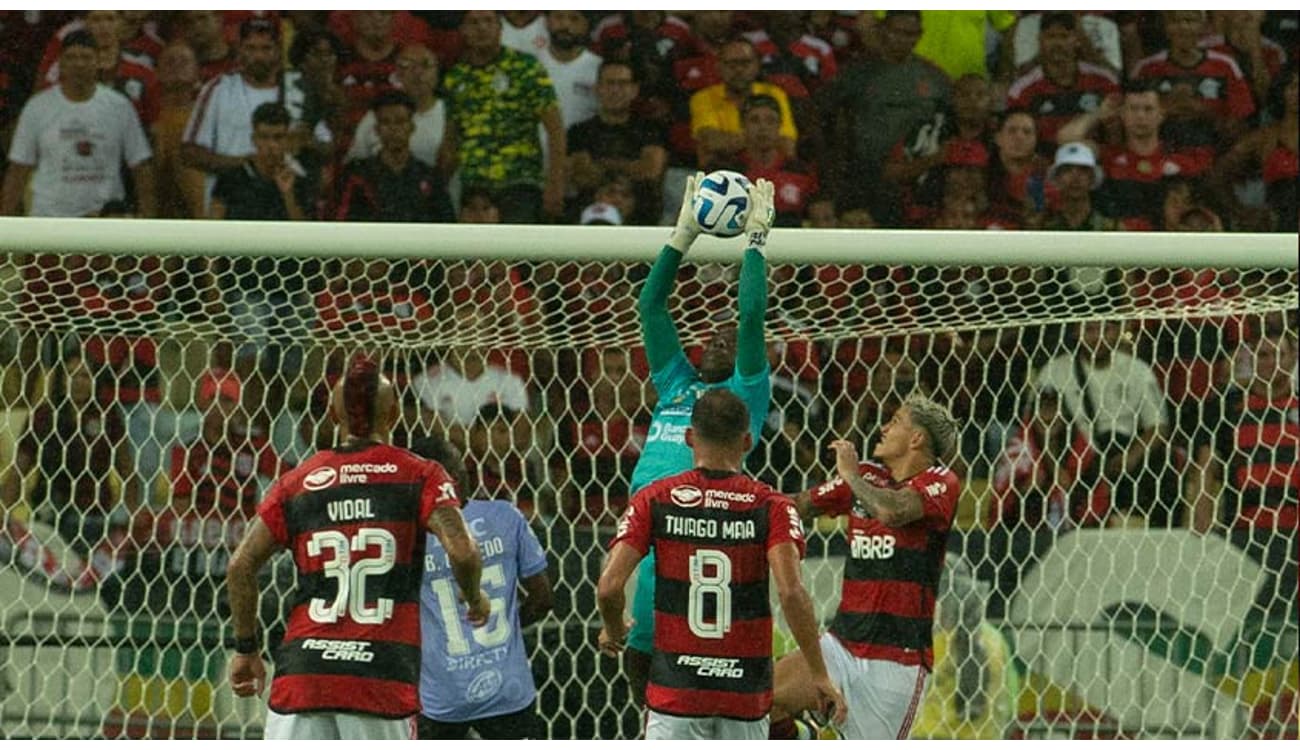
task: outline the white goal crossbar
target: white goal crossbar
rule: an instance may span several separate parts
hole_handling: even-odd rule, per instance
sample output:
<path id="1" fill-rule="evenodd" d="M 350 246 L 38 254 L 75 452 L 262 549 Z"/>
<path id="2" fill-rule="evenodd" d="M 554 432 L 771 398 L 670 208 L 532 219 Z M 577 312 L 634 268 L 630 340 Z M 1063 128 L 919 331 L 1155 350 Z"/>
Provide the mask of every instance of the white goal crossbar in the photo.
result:
<path id="1" fill-rule="evenodd" d="M 158 255 L 321 257 L 434 257 L 446 259 L 501 259 L 620 261 L 652 260 L 666 239 L 667 228 L 516 225 L 319 223 L 303 222 L 202 222 L 177 220 L 0 218 L 0 252 L 32 252 Z M 1297 236 L 1293 234 L 1134 233 L 1022 232 L 802 229 L 775 228 L 768 243 L 768 258 L 774 262 L 809 263 L 870 263 L 928 265 L 1104 266 L 1108 267 L 1173 266 L 1193 268 L 1297 268 Z M 723 240 L 704 236 L 689 256 L 696 261 L 726 262 L 738 260 L 739 239 Z"/>

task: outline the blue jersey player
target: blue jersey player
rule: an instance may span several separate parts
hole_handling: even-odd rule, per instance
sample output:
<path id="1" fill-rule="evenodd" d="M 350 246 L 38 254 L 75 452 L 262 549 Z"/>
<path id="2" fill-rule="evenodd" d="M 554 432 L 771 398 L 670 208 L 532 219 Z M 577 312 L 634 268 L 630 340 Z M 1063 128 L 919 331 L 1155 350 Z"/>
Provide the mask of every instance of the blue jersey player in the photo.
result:
<path id="1" fill-rule="evenodd" d="M 773 185 L 765 179 L 757 180 L 749 189 L 750 209 L 745 228 L 748 240 L 740 271 L 738 297 L 738 326 L 719 329 L 705 346 L 698 371 L 688 361 L 666 304 L 683 257 L 701 231 L 690 208 L 700 173 L 687 178 L 681 212 L 667 245 L 662 249 L 642 289 L 638 300 L 642 337 L 658 399 L 643 451 L 632 476 L 631 495 L 656 480 L 694 468 L 692 452 L 685 442 L 685 432 L 698 396 L 711 388 L 726 388 L 741 398 L 749 409 L 752 440 L 757 445 L 769 407 L 771 388 L 764 329 L 768 298 L 764 249 L 773 218 Z M 624 663 L 635 700 L 642 704 L 653 646 L 654 556 L 653 549 L 639 565 Z"/>
<path id="2" fill-rule="evenodd" d="M 490 600 L 490 613 L 485 626 L 468 628 L 443 547 L 434 534 L 427 538 L 420 603 L 422 653 L 419 692 L 421 712 L 418 722 L 419 739 L 465 739 L 471 727 L 484 739 L 539 739 L 543 728 L 536 712 L 536 691 L 520 628 L 542 619 L 552 607 L 552 592 L 544 550 L 521 513 L 508 500 L 474 500 L 466 501 L 462 510 L 466 525 L 478 545 L 483 563 L 481 587 Z M 414 451 L 439 462 L 462 487 L 467 486 L 459 451 L 450 443 L 438 438 L 417 441 Z M 521 585 L 525 594 L 521 603 L 518 592 Z"/>

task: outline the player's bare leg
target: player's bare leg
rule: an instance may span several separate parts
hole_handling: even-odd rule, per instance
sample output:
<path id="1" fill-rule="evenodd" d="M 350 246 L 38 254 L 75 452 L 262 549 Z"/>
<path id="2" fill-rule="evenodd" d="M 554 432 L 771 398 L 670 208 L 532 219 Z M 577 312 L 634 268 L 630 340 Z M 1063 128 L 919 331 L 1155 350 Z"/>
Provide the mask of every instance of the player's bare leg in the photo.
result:
<path id="1" fill-rule="evenodd" d="M 796 650 L 783 656 L 775 665 L 773 681 L 773 704 L 770 712 L 771 734 L 773 738 L 795 738 L 793 720 L 805 711 L 815 709 L 818 704 L 818 696 L 812 685 L 811 671 L 801 651 Z"/>

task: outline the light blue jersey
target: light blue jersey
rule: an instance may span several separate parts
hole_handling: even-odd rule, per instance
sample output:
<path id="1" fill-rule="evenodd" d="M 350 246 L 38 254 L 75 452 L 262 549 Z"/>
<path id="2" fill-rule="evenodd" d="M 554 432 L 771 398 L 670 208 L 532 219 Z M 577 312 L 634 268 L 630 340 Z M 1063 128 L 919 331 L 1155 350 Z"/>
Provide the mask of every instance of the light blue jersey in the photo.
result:
<path id="1" fill-rule="evenodd" d="M 466 525 L 478 545 L 482 559 L 481 586 L 491 603 L 489 619 L 483 627 L 471 628 L 445 551 L 436 535 L 428 534 L 420 601 L 422 653 L 420 687 L 422 714 L 435 720 L 453 723 L 517 712 L 527 707 L 537 695 L 520 628 L 517 581 L 542 573 L 548 567 L 543 549 L 521 513 L 509 501 L 467 501 L 463 509 Z"/>
<path id="2" fill-rule="evenodd" d="M 652 379 L 659 396 L 643 451 L 634 470 L 631 483 L 631 493 L 659 479 L 693 469 L 694 461 L 692 452 L 685 442 L 685 435 L 696 400 L 705 391 L 716 388 L 726 388 L 742 399 L 749 410 L 751 437 L 757 446 L 770 406 L 771 392 L 770 371 L 766 366 L 760 373 L 745 377 L 735 370 L 729 379 L 716 383 L 704 383 L 683 353 L 679 351 L 669 364 L 660 371 L 652 374 Z"/>

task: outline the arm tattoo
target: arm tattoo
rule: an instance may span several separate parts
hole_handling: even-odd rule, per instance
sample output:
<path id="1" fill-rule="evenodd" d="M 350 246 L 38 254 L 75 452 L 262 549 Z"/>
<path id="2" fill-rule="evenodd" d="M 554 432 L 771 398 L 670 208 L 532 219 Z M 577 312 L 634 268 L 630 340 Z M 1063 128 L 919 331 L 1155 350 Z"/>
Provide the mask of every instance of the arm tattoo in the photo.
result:
<path id="1" fill-rule="evenodd" d="M 443 506 L 434 510 L 432 517 L 435 525 L 444 537 L 460 538 L 466 535 L 466 529 L 463 523 L 458 509 L 450 506 Z"/>
<path id="2" fill-rule="evenodd" d="M 919 495 L 912 488 L 890 489 L 874 487 L 858 474 L 846 479 L 856 498 L 871 516 L 890 526 L 901 526 L 921 518 L 923 511 Z"/>
<path id="3" fill-rule="evenodd" d="M 452 571 L 463 595 L 467 600 L 477 595 L 480 585 L 481 562 L 475 542 L 469 534 L 458 507 L 444 506 L 436 509 L 431 517 L 438 530 L 441 541 L 452 563 Z"/>

